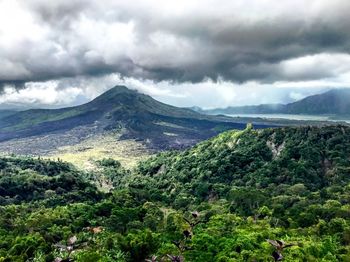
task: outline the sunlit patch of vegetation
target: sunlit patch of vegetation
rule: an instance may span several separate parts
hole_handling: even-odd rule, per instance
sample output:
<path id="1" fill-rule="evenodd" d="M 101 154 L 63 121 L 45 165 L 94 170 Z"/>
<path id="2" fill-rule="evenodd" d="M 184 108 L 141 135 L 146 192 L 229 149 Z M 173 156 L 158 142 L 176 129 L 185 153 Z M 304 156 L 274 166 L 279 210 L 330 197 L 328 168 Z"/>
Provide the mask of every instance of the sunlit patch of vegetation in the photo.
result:
<path id="1" fill-rule="evenodd" d="M 151 155 L 144 145 L 131 139 L 125 140 L 119 140 L 120 134 L 116 133 L 106 133 L 104 134 L 95 136 L 91 139 L 87 139 L 78 144 L 62 147 L 48 157 L 53 158 L 57 158 L 69 162 L 82 169 L 87 170 L 96 168 L 95 162 L 104 158 L 112 158 L 121 162 L 123 166 L 129 169 L 135 167 L 138 162 L 145 159 Z"/>

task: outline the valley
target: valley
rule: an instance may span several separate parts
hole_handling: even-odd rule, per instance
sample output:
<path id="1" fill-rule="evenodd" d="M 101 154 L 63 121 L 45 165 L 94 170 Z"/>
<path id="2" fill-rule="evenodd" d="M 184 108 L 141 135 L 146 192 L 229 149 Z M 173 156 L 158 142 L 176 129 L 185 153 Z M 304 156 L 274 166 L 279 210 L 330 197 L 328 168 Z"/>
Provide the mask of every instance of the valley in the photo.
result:
<path id="1" fill-rule="evenodd" d="M 257 129 L 250 124 L 243 130 L 229 130 L 186 150 L 164 152 L 143 160 L 130 169 L 125 169 L 120 162 L 110 158 L 94 161 L 98 168 L 81 170 L 61 160 L 23 157 L 0 157 L 0 261 L 111 261 L 127 262 L 150 261 L 230 261 L 275 261 L 274 256 L 283 257 L 283 261 L 347 261 L 350 254 L 350 197 L 349 193 L 350 179 L 350 128 L 346 126 L 302 127 L 292 127 Z M 290 247 L 276 251 L 277 239 Z M 85 144 L 80 146 L 82 151 L 90 149 Z M 92 158 L 100 154 L 91 151 Z M 102 145 L 111 141 L 100 141 Z"/>
<path id="2" fill-rule="evenodd" d="M 347 123 L 328 121 L 321 116 L 317 119 L 287 114 L 287 118 L 262 117 L 258 114 L 232 117 L 221 115 L 207 115 L 187 109 L 173 107 L 159 102 L 150 97 L 121 86 L 117 86 L 88 103 L 75 107 L 50 110 L 41 109 L 15 112 L 4 112 L 0 119 L 0 233 L 0 261 L 73 261 L 90 262 L 189 261 L 193 262 L 214 261 L 279 261 L 274 258 L 283 257 L 283 261 L 346 261 L 350 254 L 350 197 L 348 189 L 350 185 L 350 128 Z M 277 240 L 285 242 L 292 247 L 281 250 L 276 247 Z"/>
<path id="3" fill-rule="evenodd" d="M 8 154 L 54 157 L 60 157 L 81 167 L 90 165 L 88 158 L 95 158 L 112 157 L 127 165 L 133 166 L 136 160 L 160 151 L 175 149 L 184 149 L 226 130 L 235 128 L 244 129 L 246 124 L 249 120 L 244 121 L 222 116 L 210 116 L 198 113 L 188 109 L 179 108 L 161 103 L 146 95 L 139 93 L 124 86 L 116 86 L 87 104 L 74 107 L 58 109 L 34 109 L 16 112 L 5 111 L 0 119 L 0 153 L 10 155 Z M 262 128 L 272 126 L 276 124 L 262 123 L 257 122 L 256 126 Z M 131 161 L 124 161 L 125 157 Z"/>
<path id="4" fill-rule="evenodd" d="M 0 262 L 350 262 L 350 1 L 238 0 L 125 1 L 121 0 L 0 0 Z"/>

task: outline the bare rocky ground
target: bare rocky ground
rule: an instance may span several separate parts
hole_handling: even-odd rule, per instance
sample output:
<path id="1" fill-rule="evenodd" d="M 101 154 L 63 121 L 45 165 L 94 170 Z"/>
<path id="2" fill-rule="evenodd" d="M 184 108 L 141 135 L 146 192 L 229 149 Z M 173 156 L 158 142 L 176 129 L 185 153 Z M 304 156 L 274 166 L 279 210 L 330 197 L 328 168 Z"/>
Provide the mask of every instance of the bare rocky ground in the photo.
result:
<path id="1" fill-rule="evenodd" d="M 116 86 L 88 103 L 74 107 L 55 109 L 35 109 L 18 112 L 0 119 L 0 153 L 7 154 L 53 157 L 58 157 L 76 164 L 85 168 L 93 165 L 93 159 L 97 160 L 104 157 L 113 157 L 125 164 L 134 163 L 153 152 L 176 149 L 181 150 L 189 147 L 199 142 L 214 136 L 223 131 L 233 129 L 245 129 L 246 122 L 222 116 L 208 116 L 200 114 L 191 110 L 167 105 L 155 100 L 151 97 L 129 89 L 123 86 Z M 270 126 L 257 124 L 256 128 L 265 128 Z"/>
<path id="2" fill-rule="evenodd" d="M 48 157 L 59 158 L 64 161 L 70 162 L 78 167 L 87 170 L 96 168 L 95 162 L 104 158 L 112 158 L 118 160 L 124 167 L 129 169 L 134 167 L 138 162 L 145 159 L 151 155 L 152 153 L 145 145 L 132 139 L 120 139 L 122 133 L 118 132 L 104 132 L 104 133 L 93 136 L 73 145 L 69 145 L 57 148 L 54 152 L 50 153 Z"/>
<path id="3" fill-rule="evenodd" d="M 48 155 L 60 147 L 68 145 L 74 145 L 79 143 L 84 140 L 88 139 L 102 132 L 98 126 L 94 125 L 89 126 L 83 126 L 74 128 L 70 130 L 50 133 L 44 135 L 40 135 L 17 139 L 8 140 L 0 143 L 0 151 L 4 154 L 31 155 L 38 156 L 43 156 Z"/>
<path id="4" fill-rule="evenodd" d="M 114 131 L 106 131 L 98 127 L 98 125 L 92 125 L 88 126 L 80 126 L 64 132 L 53 132 L 49 134 L 35 136 L 19 139 L 14 139 L 0 143 L 0 153 L 6 155 L 13 154 L 17 155 L 36 156 L 46 157 L 54 159 L 58 158 L 64 161 L 70 162 L 82 169 L 91 169 L 95 168 L 95 161 L 108 157 L 113 158 L 121 162 L 124 167 L 131 168 L 136 165 L 136 163 L 152 154 L 150 150 L 145 147 L 144 143 L 138 142 L 133 139 L 121 139 L 121 136 L 127 132 L 124 130 Z"/>

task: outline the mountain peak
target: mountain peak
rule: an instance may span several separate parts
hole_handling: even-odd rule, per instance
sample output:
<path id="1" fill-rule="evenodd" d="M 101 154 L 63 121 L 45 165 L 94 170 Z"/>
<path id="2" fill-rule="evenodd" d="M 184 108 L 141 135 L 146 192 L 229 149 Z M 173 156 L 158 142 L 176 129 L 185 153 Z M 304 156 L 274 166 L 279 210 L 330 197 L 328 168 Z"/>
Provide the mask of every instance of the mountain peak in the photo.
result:
<path id="1" fill-rule="evenodd" d="M 25 111 L 0 119 L 0 149 L 2 141 L 7 141 L 16 138 L 26 138 L 54 133 L 58 136 L 62 135 L 66 138 L 58 145 L 62 146 L 69 145 L 74 141 L 84 140 L 88 137 L 106 132 L 120 132 L 121 139 L 131 139 L 144 142 L 147 147 L 152 149 L 161 150 L 168 148 L 181 148 L 190 146 L 199 141 L 215 135 L 220 131 L 235 128 L 244 128 L 244 124 L 234 122 L 230 120 L 206 116 L 185 108 L 180 108 L 162 103 L 149 96 L 123 86 L 115 86 L 88 103 L 74 107 L 50 110 Z M 38 143 L 34 147 L 26 148 L 24 152 L 42 152 Z M 53 144 L 52 148 L 56 148 L 57 144 Z"/>
<path id="2" fill-rule="evenodd" d="M 99 104 L 101 105 L 105 103 L 112 103 L 116 101 L 123 100 L 127 97 L 135 97 L 142 94 L 135 90 L 127 88 L 126 86 L 121 85 L 117 85 L 103 93 L 87 104 Z"/>
<path id="3" fill-rule="evenodd" d="M 138 92 L 136 90 L 130 89 L 128 87 L 121 85 L 117 85 L 108 90 L 99 96 L 111 96 L 119 94 L 126 94 L 124 93 L 131 94 L 137 94 Z"/>
<path id="4" fill-rule="evenodd" d="M 123 85 L 117 85 L 113 87 L 107 91 L 108 93 L 108 91 L 121 93 L 128 92 L 136 92 L 138 91 L 129 88 Z"/>

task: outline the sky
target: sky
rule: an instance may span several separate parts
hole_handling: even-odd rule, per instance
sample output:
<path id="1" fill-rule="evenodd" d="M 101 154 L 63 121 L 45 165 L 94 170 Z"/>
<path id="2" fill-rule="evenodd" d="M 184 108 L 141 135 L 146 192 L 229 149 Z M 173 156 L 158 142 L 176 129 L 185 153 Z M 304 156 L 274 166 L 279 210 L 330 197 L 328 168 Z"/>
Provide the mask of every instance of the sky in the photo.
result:
<path id="1" fill-rule="evenodd" d="M 350 87 L 350 0 L 282 0 L 166 0 L 95 0 L 0 0 L 0 108 L 34 108 L 38 107 L 53 108 L 75 105 L 89 101 L 115 85 L 124 85 L 148 94 L 163 102 L 182 107 L 197 106 L 208 108 L 269 103 L 286 103 L 333 88 Z"/>

